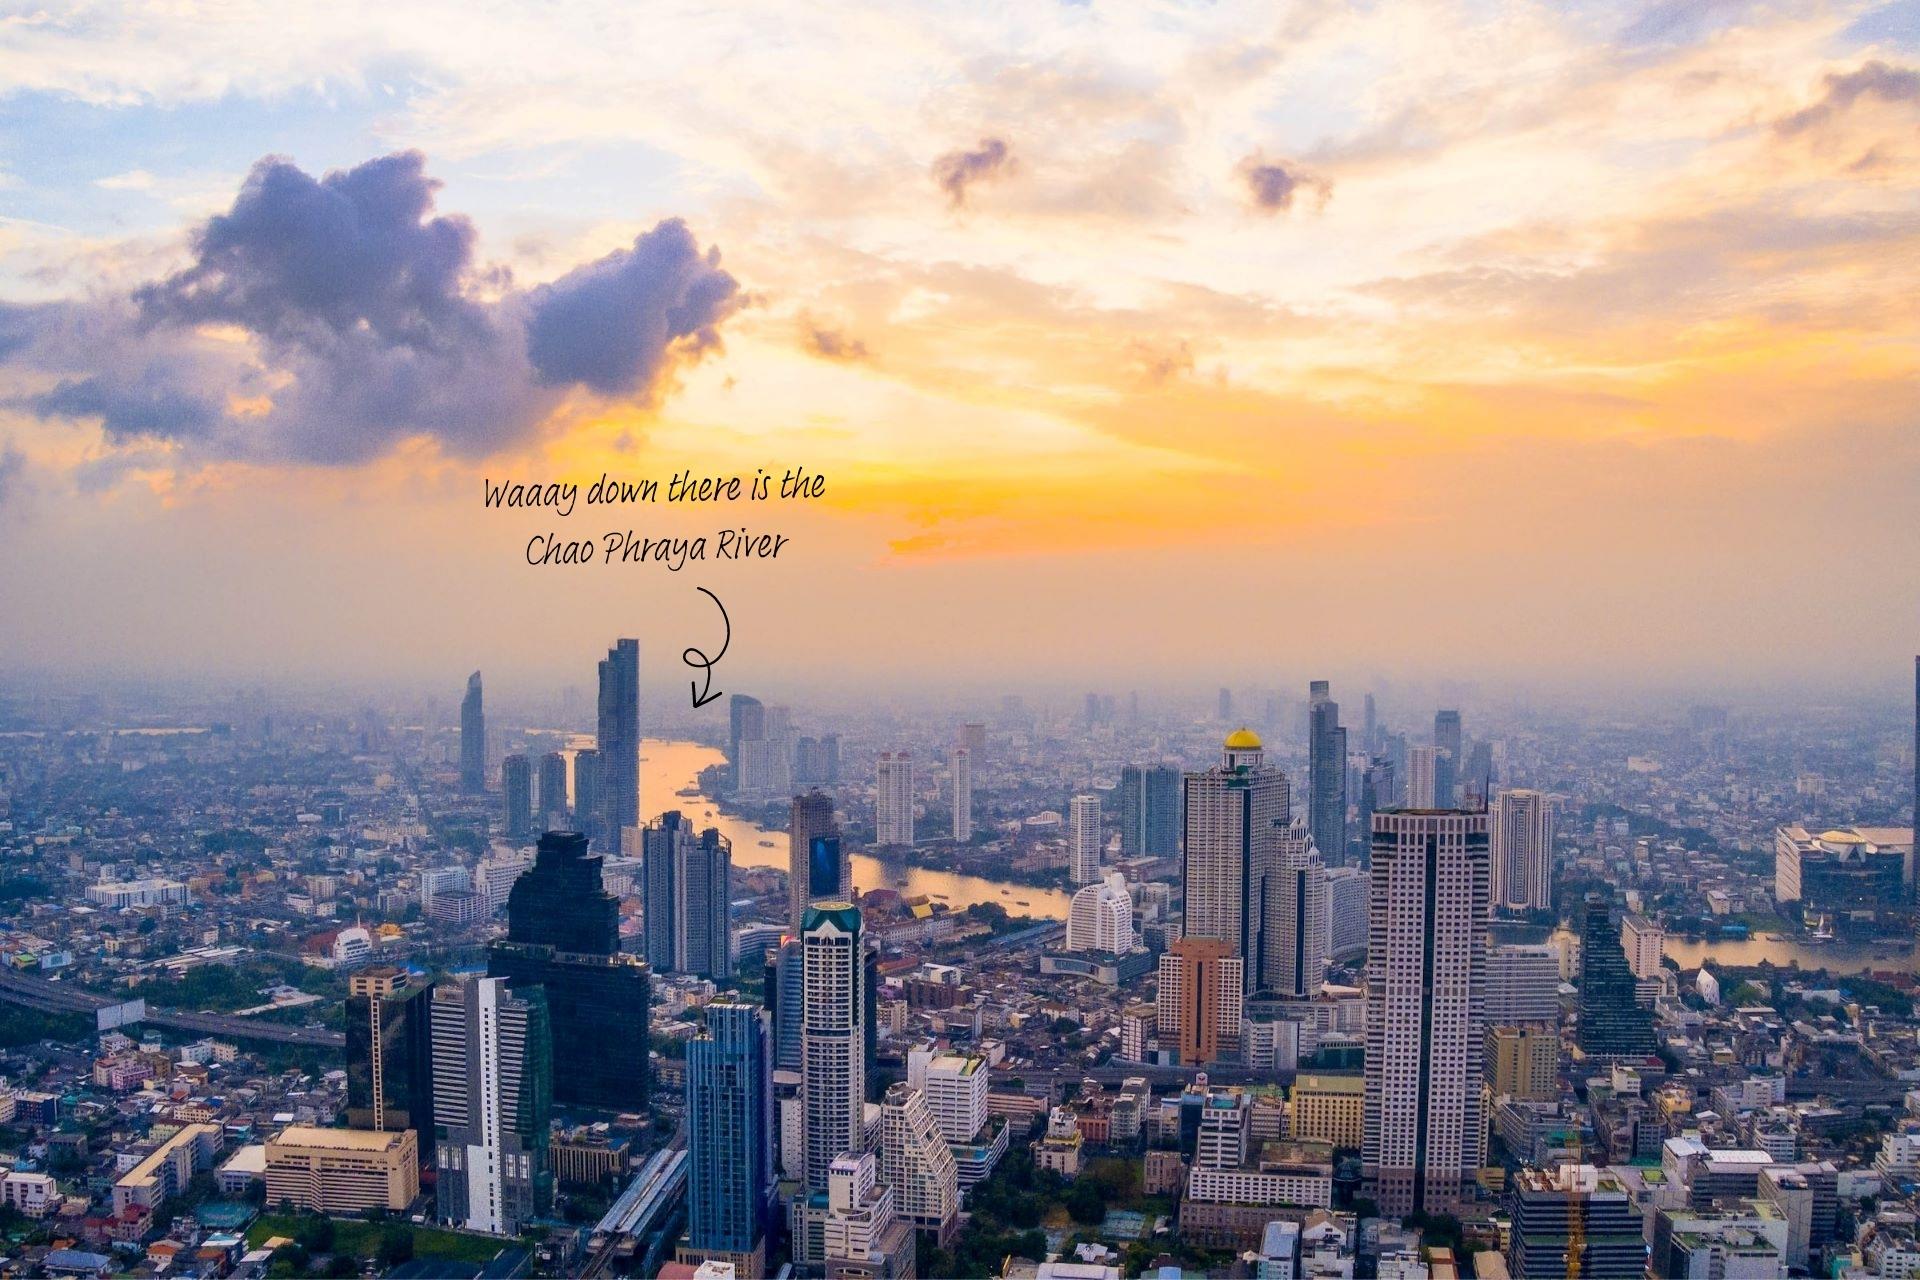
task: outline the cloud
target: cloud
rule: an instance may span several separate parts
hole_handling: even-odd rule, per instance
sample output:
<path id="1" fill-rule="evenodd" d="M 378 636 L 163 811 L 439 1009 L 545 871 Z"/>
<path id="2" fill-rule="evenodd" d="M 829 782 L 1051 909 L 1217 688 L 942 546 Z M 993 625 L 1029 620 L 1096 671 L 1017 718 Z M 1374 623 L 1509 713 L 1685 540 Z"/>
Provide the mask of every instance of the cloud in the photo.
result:
<path id="1" fill-rule="evenodd" d="M 810 354 L 824 359 L 838 361 L 863 361 L 869 359 L 871 354 L 865 343 L 858 338 L 803 312 L 798 319 L 801 341 L 804 349 Z"/>
<path id="2" fill-rule="evenodd" d="M 1324 205 L 1331 193 L 1331 184 L 1291 161 L 1268 160 L 1256 152 L 1241 161 L 1236 171 L 1241 179 L 1255 208 L 1265 213 L 1289 212 L 1302 192 L 1315 196 L 1318 205 Z"/>
<path id="3" fill-rule="evenodd" d="M 975 183 L 999 178 L 1012 172 L 1015 164 L 1009 144 L 999 137 L 987 137 L 971 150 L 956 150 L 940 156 L 933 165 L 932 173 L 938 185 L 948 196 L 952 207 L 957 208 L 965 205 L 969 188 Z"/>
<path id="4" fill-rule="evenodd" d="M 476 229 L 465 217 L 434 212 L 437 186 L 419 152 L 401 152 L 315 178 L 279 156 L 258 161 L 230 207 L 193 231 L 189 266 L 118 298 L 0 307 L 0 364 L 39 379 L 5 401 L 42 417 L 97 420 L 110 439 L 170 440 L 205 456 L 350 465 L 379 455 L 407 438 L 431 437 L 450 453 L 478 457 L 529 437 L 575 389 L 655 406 L 678 365 L 719 347 L 719 325 L 742 304 L 738 284 L 678 220 L 663 222 L 624 249 L 528 292 L 475 262 Z"/>
<path id="5" fill-rule="evenodd" d="M 24 490 L 25 456 L 15 447 L 9 443 L 0 447 L 0 512 L 4 512 L 13 498 Z"/>
<path id="6" fill-rule="evenodd" d="M 1821 126 L 1863 98 L 1892 102 L 1920 102 L 1920 69 L 1894 66 L 1879 60 L 1871 60 L 1850 73 L 1829 73 L 1824 80 L 1825 90 L 1818 101 L 1775 122 L 1774 129 L 1782 136 L 1793 136 Z"/>

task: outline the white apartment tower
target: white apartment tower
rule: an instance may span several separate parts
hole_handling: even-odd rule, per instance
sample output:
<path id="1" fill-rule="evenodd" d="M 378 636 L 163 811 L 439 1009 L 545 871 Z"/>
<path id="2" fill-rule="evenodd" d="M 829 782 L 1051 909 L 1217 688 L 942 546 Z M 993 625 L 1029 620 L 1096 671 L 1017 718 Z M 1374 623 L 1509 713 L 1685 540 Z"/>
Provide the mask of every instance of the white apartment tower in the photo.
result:
<path id="1" fill-rule="evenodd" d="M 908 751 L 880 753 L 878 765 L 875 811 L 876 843 L 883 845 L 912 845 L 914 841 L 914 794 L 912 753 Z"/>
<path id="2" fill-rule="evenodd" d="M 1517 910 L 1546 909 L 1552 905 L 1551 890 L 1552 853 L 1555 830 L 1555 810 L 1549 798 L 1535 789 L 1509 789 L 1498 792 L 1491 806 L 1491 852 L 1492 901 L 1495 905 Z"/>
<path id="3" fill-rule="evenodd" d="M 805 1188 L 811 1192 L 826 1191 L 830 1171 L 837 1157 L 864 1150 L 864 946 L 860 912 L 848 902 L 825 902 L 808 907 L 802 937 L 802 1050 L 805 1145 Z"/>
<path id="4" fill-rule="evenodd" d="M 1405 793 L 1405 806 L 1410 809 L 1431 809 L 1435 807 L 1437 790 L 1437 773 L 1440 748 L 1432 746 L 1417 746 L 1409 749 L 1407 760 L 1408 774 Z"/>
<path id="5" fill-rule="evenodd" d="M 1101 842 L 1100 799 L 1093 794 L 1080 794 L 1071 798 L 1069 817 L 1071 845 L 1071 872 L 1075 885 L 1091 885 L 1100 879 Z"/>
<path id="6" fill-rule="evenodd" d="M 1280 840 L 1288 826 L 1290 800 L 1287 777 L 1280 770 L 1264 765 L 1261 739 L 1244 727 L 1225 738 L 1222 762 L 1206 771 L 1185 775 L 1183 877 L 1185 896 L 1184 938 L 1214 938 L 1227 944 L 1231 955 L 1242 959 L 1246 981 L 1257 981 L 1264 908 L 1261 887 L 1277 863 Z"/>
<path id="7" fill-rule="evenodd" d="M 941 1245 L 957 1231 L 960 1197 L 957 1167 L 947 1141 L 936 1124 L 924 1093 L 898 1082 L 888 1088 L 881 1105 L 880 1178 L 894 1189 L 896 1214 Z"/>
<path id="8" fill-rule="evenodd" d="M 1132 904 L 1124 876 L 1112 871 L 1102 881 L 1080 888 L 1072 897 L 1066 932 L 1065 948 L 1070 952 L 1099 951 L 1122 955 L 1133 947 Z"/>

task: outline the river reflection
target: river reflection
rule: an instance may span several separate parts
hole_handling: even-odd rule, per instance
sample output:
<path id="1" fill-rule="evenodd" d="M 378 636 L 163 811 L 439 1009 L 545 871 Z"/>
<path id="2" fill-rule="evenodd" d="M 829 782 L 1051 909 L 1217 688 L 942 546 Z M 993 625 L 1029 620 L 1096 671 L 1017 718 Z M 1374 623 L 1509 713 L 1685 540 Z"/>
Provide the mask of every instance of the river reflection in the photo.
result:
<path id="1" fill-rule="evenodd" d="M 786 830 L 770 830 L 723 813 L 707 796 L 683 797 L 674 793 L 698 785 L 699 771 L 723 761 L 723 752 L 693 742 L 647 739 L 642 744 L 642 803 L 649 820 L 666 810 L 677 808 L 699 827 L 714 826 L 730 841 L 735 866 L 787 868 L 788 842 Z M 1067 893 L 1009 882 L 907 866 L 856 853 L 850 859 L 853 882 L 860 891 L 888 888 L 906 895 L 927 895 L 957 911 L 978 903 L 996 903 L 1015 915 L 1065 919 L 1071 902 Z"/>

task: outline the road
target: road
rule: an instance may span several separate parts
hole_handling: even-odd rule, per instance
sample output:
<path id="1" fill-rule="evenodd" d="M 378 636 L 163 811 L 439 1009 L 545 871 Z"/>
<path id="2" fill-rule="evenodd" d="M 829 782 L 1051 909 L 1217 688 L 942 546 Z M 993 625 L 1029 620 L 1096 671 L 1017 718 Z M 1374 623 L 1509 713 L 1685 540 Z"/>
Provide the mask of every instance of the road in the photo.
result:
<path id="1" fill-rule="evenodd" d="M 322 1028 L 301 1027 L 221 1014 L 161 1009 L 148 1005 L 145 1023 L 206 1036 L 317 1048 L 344 1049 L 344 1034 Z M 61 983 L 34 977 L 0 966 L 0 1000 L 43 1011 L 89 1013 L 116 1003 L 113 999 Z"/>

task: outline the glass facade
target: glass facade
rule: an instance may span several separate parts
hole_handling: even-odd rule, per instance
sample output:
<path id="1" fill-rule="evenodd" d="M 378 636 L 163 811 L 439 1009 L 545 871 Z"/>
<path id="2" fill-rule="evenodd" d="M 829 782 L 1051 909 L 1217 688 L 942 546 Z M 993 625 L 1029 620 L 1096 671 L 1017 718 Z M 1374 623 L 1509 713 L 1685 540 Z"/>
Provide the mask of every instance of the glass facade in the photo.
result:
<path id="1" fill-rule="evenodd" d="M 757 1247 L 763 1234 L 767 1193 L 771 1180 L 771 1099 L 765 1014 L 751 1005 L 717 1002 L 707 1005 L 705 1031 L 689 1044 L 687 1056 L 687 1117 L 689 1136 L 689 1246 L 696 1251 L 747 1254 Z"/>

